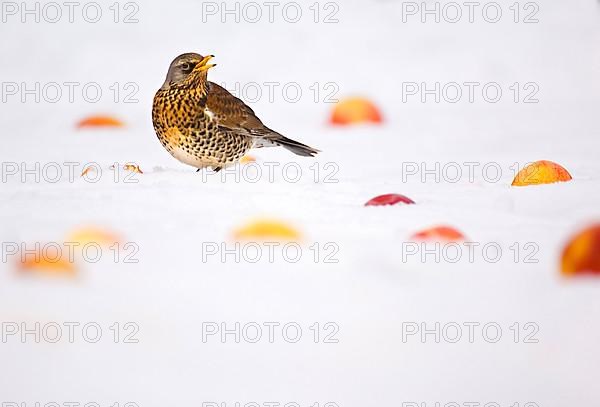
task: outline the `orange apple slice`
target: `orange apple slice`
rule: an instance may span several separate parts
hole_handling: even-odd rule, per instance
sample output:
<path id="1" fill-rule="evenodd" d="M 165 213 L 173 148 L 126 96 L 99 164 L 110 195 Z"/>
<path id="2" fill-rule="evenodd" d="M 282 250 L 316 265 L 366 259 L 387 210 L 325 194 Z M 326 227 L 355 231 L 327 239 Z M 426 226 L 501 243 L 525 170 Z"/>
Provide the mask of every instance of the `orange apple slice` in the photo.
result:
<path id="1" fill-rule="evenodd" d="M 456 242 L 465 240 L 465 236 L 461 232 L 454 228 L 449 226 L 437 226 L 431 228 L 420 231 L 412 235 L 411 239 L 415 240 L 432 241 L 437 241 Z"/>
<path id="2" fill-rule="evenodd" d="M 49 250 L 40 249 L 40 250 L 34 253 L 27 253 L 19 257 L 18 270 L 24 273 L 30 273 L 57 276 L 66 276 L 71 277 L 75 276 L 77 270 L 73 262 L 69 261 L 69 255 L 64 253 L 66 249 L 62 248 L 55 254 L 50 253 Z"/>
<path id="3" fill-rule="evenodd" d="M 348 98 L 337 103 L 334 107 L 330 122 L 335 125 L 347 125 L 361 123 L 380 123 L 383 121 L 382 116 L 377 107 L 373 103 L 366 99 L 362 98 Z"/>
<path id="4" fill-rule="evenodd" d="M 89 226 L 76 229 L 69 234 L 65 242 L 76 243 L 83 245 L 94 243 L 106 247 L 112 246 L 112 245 L 121 241 L 120 237 L 115 233 L 109 230 L 92 226 Z"/>
<path id="5" fill-rule="evenodd" d="M 78 128 L 90 127 L 94 128 L 95 127 L 124 127 L 125 124 L 120 120 L 110 116 L 102 116 L 91 116 L 81 120 L 77 125 Z"/>
<path id="6" fill-rule="evenodd" d="M 566 182 L 572 180 L 572 177 L 566 169 L 560 165 L 551 161 L 546 160 L 542 160 L 530 164 L 525 167 L 517 174 L 512 183 L 512 186 L 524 186 L 546 184 L 560 182 Z"/>
<path id="7" fill-rule="evenodd" d="M 600 275 L 600 224 L 595 224 L 580 232 L 570 240 L 563 250 L 561 264 L 561 272 L 565 275 L 578 275 L 585 274 Z"/>
<path id="8" fill-rule="evenodd" d="M 251 222 L 235 230 L 233 236 L 236 241 L 291 241 L 299 241 L 301 238 L 301 234 L 293 227 L 281 221 L 264 219 Z"/>

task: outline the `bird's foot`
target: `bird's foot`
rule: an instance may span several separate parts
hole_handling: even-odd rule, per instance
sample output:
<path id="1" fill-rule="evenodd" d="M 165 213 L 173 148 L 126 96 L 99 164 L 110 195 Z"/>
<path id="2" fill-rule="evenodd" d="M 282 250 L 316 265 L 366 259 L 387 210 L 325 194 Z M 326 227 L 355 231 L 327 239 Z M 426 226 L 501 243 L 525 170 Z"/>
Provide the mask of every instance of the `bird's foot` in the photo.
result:
<path id="1" fill-rule="evenodd" d="M 221 171 L 222 169 L 222 167 L 213 167 L 212 170 L 214 173 L 217 173 Z M 196 173 L 201 172 L 203 168 L 198 168 L 196 172 Z"/>

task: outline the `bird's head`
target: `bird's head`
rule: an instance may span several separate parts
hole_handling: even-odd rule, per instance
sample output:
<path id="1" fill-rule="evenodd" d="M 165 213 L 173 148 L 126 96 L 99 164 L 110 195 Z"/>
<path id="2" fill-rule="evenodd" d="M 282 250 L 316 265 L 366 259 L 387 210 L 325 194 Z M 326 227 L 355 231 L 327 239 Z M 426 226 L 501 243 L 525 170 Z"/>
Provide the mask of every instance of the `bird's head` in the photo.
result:
<path id="1" fill-rule="evenodd" d="M 208 61 L 214 57 L 214 55 L 203 56 L 195 53 L 185 53 L 175 58 L 170 65 L 165 82 L 162 87 L 163 89 L 168 88 L 174 85 L 178 85 L 185 84 L 189 81 L 195 78 L 201 80 L 206 80 L 207 71 L 211 68 L 217 65 L 215 64 L 208 64 Z"/>

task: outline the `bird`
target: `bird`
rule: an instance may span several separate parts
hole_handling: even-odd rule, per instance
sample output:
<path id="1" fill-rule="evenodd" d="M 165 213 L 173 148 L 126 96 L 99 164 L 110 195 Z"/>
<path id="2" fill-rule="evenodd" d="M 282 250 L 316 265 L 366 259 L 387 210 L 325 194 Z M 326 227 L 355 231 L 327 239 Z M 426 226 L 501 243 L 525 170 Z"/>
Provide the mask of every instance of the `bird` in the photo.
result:
<path id="1" fill-rule="evenodd" d="M 252 148 L 280 146 L 300 156 L 313 157 L 321 151 L 289 138 L 265 126 L 250 107 L 221 86 L 207 80 L 207 71 L 217 65 L 208 63 L 215 55 L 202 56 L 196 53 L 185 53 L 178 56 L 171 62 L 163 85 L 156 93 L 153 101 L 152 118 L 155 131 L 163 147 L 175 158 L 185 164 L 195 167 L 199 171 L 209 167 L 215 172 L 236 163 Z"/>

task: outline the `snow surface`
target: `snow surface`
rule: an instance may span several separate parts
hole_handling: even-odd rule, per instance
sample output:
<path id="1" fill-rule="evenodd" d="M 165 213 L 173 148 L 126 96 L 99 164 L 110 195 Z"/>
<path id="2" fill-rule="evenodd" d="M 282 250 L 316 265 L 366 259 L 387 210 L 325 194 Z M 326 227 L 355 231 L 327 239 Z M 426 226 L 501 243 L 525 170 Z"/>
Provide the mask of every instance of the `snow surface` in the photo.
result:
<path id="1" fill-rule="evenodd" d="M 76 179 L 52 183 L 8 177 L 0 192 L 2 242 L 60 242 L 70 231 L 84 224 L 112 229 L 139 246 L 138 264 L 114 263 L 107 255 L 97 264 L 81 264 L 77 280 L 18 277 L 11 257 L 0 275 L 0 321 L 22 323 L 97 322 L 103 329 L 103 339 L 95 344 L 77 338 L 74 343 L 22 343 L 13 336 L 0 345 L 0 398 L 2 402 L 96 402 L 103 407 L 130 401 L 142 407 L 202 403 L 295 402 L 303 406 L 333 402 L 340 407 L 432 403 L 495 402 L 502 406 L 533 402 L 540 406 L 597 405 L 600 398 L 600 344 L 598 280 L 589 279 L 564 280 L 559 274 L 560 252 L 571 235 L 599 217 L 599 189 L 600 9 L 594 0 L 539 1 L 539 24 L 514 24 L 508 16 L 498 23 L 420 23 L 416 17 L 402 23 L 402 1 L 339 1 L 338 24 L 312 23 L 308 2 L 301 5 L 307 17 L 300 22 L 221 23 L 218 17 L 201 23 L 202 2 L 139 2 L 138 24 L 114 24 L 108 16 L 97 23 L 23 23 L 13 20 L 0 24 L 2 82 L 99 82 L 106 96 L 99 102 L 24 103 L 13 97 L 2 104 L 1 126 L 3 163 L 79 163 Z M 316 159 L 300 159 L 281 149 L 254 150 L 257 161 L 299 165 L 303 175 L 297 183 L 287 182 L 277 170 L 272 183 L 265 174 L 256 182 L 201 174 L 169 157 L 156 139 L 150 117 L 152 98 L 173 56 L 189 51 L 215 54 L 218 65 L 209 78 L 232 89 L 233 83 L 298 82 L 305 94 L 298 104 L 264 97 L 251 105 L 268 126 L 323 151 Z M 203 244 L 230 242 L 232 230 L 258 217 L 280 219 L 298 228 L 304 236 L 302 259 L 294 265 L 277 256 L 274 263 L 202 257 Z M 499 82 L 505 90 L 514 82 L 539 84 L 538 104 L 513 103 L 508 92 L 499 103 L 422 103 L 415 99 L 402 103 L 402 82 Z M 479 244 L 495 243 L 503 248 L 501 260 L 493 264 L 476 255 L 474 263 L 403 259 L 403 245 L 415 231 L 438 224 L 454 225 Z M 386 124 L 339 129 L 326 125 L 333 104 L 313 102 L 309 87 L 316 82 L 338 84 L 337 98 L 363 94 L 382 108 Z M 297 322 L 304 331 L 299 343 L 288 343 L 277 335 L 274 342 L 202 341 L 202 322 L 239 323 Z M 499 343 L 487 343 L 477 331 L 473 344 L 464 338 L 455 343 L 401 339 L 405 322 L 499 324 L 504 332 Z M 424 163 L 432 169 L 437 161 L 441 166 L 455 162 L 497 163 L 503 170 L 499 182 L 487 182 L 480 170 L 472 182 L 465 176 L 455 183 L 406 176 L 406 163 Z M 550 159 L 565 166 L 575 178 L 571 183 L 512 189 L 513 164 Z M 116 115 L 128 123 L 123 130 L 76 130 L 75 122 L 97 112 Z M 362 207 L 372 196 L 394 192 L 410 196 L 418 205 L 377 208 Z M 108 87 L 114 83 L 137 82 L 139 103 L 113 103 Z M 137 344 L 112 343 L 110 325 L 129 321 L 138 324 Z M 137 183 L 113 182 L 112 163 L 137 162 L 145 173 L 135 177 Z M 310 325 L 336 323 L 338 343 L 313 343 Z M 539 325 L 538 343 L 513 343 L 513 323 Z M 310 245 L 337 244 L 336 264 L 312 261 Z M 535 243 L 537 263 L 514 262 L 510 245 Z M 104 174 L 98 183 L 89 183 L 77 176 L 87 162 L 99 162 Z M 338 183 L 324 182 L 332 167 Z M 316 163 L 321 172 L 316 183 L 311 165 Z M 514 2 L 502 1 L 504 11 Z M 100 2 L 106 13 L 110 2 Z"/>

